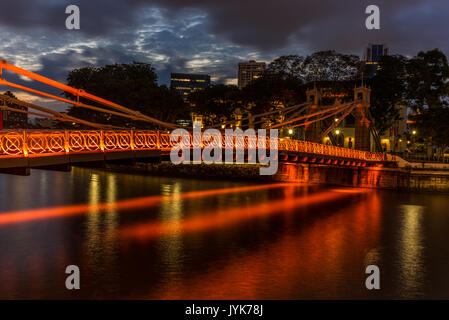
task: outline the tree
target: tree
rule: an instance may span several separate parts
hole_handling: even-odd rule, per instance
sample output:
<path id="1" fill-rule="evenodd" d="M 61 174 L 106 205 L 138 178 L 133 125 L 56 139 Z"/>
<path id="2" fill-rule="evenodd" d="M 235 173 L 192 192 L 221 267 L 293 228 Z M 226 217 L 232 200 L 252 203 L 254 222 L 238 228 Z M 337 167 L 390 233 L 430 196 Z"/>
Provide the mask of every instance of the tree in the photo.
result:
<path id="1" fill-rule="evenodd" d="M 239 108 L 243 108 L 241 96 L 241 93 L 237 87 L 232 85 L 224 85 L 220 84 L 209 87 L 202 90 L 197 90 L 191 93 L 188 98 L 189 101 L 192 105 L 192 112 L 206 116 L 205 122 L 212 125 L 221 122 L 221 118 L 225 118 L 231 120 L 233 113 Z"/>
<path id="2" fill-rule="evenodd" d="M 131 109 L 136 110 L 148 115 L 162 120 L 174 122 L 181 114 L 185 114 L 188 110 L 186 105 L 182 98 L 173 91 L 164 86 L 158 87 L 157 82 L 157 76 L 150 64 L 134 62 L 131 64 L 119 64 L 109 65 L 102 67 L 88 67 L 72 70 L 69 74 L 67 79 L 68 85 L 80 89 Z M 69 109 L 68 114 L 83 119 L 99 123 L 104 123 L 127 127 L 153 128 L 154 125 L 121 117 L 103 113 L 75 106 Z M 85 99 L 80 100 L 84 103 L 104 107 Z M 75 98 L 71 93 L 65 93 L 66 96 L 74 100 Z"/>
<path id="3" fill-rule="evenodd" d="M 283 119 L 279 117 L 283 108 L 304 102 L 305 100 L 305 89 L 301 80 L 295 77 L 285 77 L 279 74 L 267 73 L 251 83 L 242 90 L 242 98 L 246 107 L 245 112 L 246 110 L 247 115 L 255 115 L 265 113 L 270 111 L 279 110 L 279 113 L 274 113 L 268 116 L 263 117 L 262 119 L 258 118 L 257 121 L 263 120 L 274 123 Z"/>
<path id="4" fill-rule="evenodd" d="M 304 79 L 305 75 L 304 74 L 304 62 L 305 58 L 301 56 L 295 55 L 289 55 L 287 56 L 282 56 L 272 61 L 269 65 L 266 71 L 268 75 L 269 74 L 277 75 L 283 78 L 298 79 Z"/>
<path id="5" fill-rule="evenodd" d="M 407 95 L 410 105 L 416 113 L 410 117 L 414 121 L 419 134 L 423 140 L 432 145 L 438 145 L 443 152 L 447 148 L 449 141 L 449 109 L 448 105 L 449 91 L 449 85 L 448 81 L 449 75 L 449 68 L 446 56 L 438 49 L 425 52 L 421 52 L 415 57 L 410 60 L 407 66 L 408 75 L 407 80 L 408 84 Z"/>
<path id="6" fill-rule="evenodd" d="M 400 120 L 399 105 L 404 102 L 404 97 L 406 93 L 406 70 L 407 60 L 404 56 L 397 55 L 393 56 L 383 56 L 379 64 L 380 68 L 374 77 L 367 82 L 372 88 L 370 112 L 374 119 L 375 125 L 376 128 L 381 135 L 392 126 L 395 121 Z"/>
<path id="7" fill-rule="evenodd" d="M 425 52 L 421 52 L 415 57 L 410 60 L 407 66 L 408 76 L 407 80 L 408 84 L 407 97 L 409 99 L 411 107 L 419 113 L 424 107 L 433 108 L 443 107 L 448 105 L 449 85 L 448 81 L 449 75 L 449 68 L 447 59 L 443 52 L 437 49 Z"/>
<path id="8" fill-rule="evenodd" d="M 274 60 L 269 65 L 267 69 L 267 74 L 276 74 L 284 78 L 295 78 L 304 82 L 321 81 L 345 81 L 357 79 L 361 69 L 361 62 L 358 56 L 338 53 L 335 51 L 332 50 L 328 51 L 320 51 L 312 54 L 306 57 L 295 55 L 282 56 Z"/>
<path id="9" fill-rule="evenodd" d="M 358 56 L 338 53 L 332 50 L 333 51 L 322 51 L 314 53 L 306 58 L 303 63 L 304 80 L 305 82 L 318 81 L 342 81 L 355 80 L 357 77 L 361 69 L 361 62 Z"/>
<path id="10" fill-rule="evenodd" d="M 439 108 L 425 108 L 422 112 L 411 117 L 415 122 L 414 126 L 415 126 L 420 137 L 424 137 L 425 140 L 431 140 L 433 144 L 434 144 L 440 147 L 442 152 L 449 146 L 449 107 L 441 107 Z"/>

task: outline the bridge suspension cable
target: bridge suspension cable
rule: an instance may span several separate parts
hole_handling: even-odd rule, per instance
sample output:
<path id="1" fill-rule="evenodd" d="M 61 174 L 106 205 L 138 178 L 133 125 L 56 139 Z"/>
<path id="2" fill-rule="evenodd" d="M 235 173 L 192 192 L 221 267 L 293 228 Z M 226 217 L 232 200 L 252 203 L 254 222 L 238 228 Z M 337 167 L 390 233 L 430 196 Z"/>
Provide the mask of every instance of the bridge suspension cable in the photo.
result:
<path id="1" fill-rule="evenodd" d="M 354 104 L 353 102 L 350 103 L 336 106 L 328 108 L 318 111 L 314 113 L 301 116 L 270 126 L 269 128 L 272 129 L 285 126 L 290 125 L 290 127 L 297 127 L 302 125 L 306 125 L 317 121 L 320 121 L 327 118 L 331 116 L 339 113 L 345 110 Z M 308 120 L 304 123 L 298 125 L 291 125 L 296 122 L 314 117 L 319 115 L 323 115 L 321 118 L 308 121 Z M 324 115 L 332 111 L 334 111 L 334 112 L 328 115 Z"/>
<path id="2" fill-rule="evenodd" d="M 74 88 L 51 79 L 41 76 L 37 74 L 10 64 L 4 60 L 0 60 L 0 74 L 2 74 L 4 69 L 26 77 L 39 82 L 64 91 L 71 94 L 77 98 L 76 102 L 58 97 L 53 95 L 5 81 L 3 78 L 0 85 L 6 85 L 14 87 L 18 89 L 23 90 L 53 99 L 72 104 L 76 106 L 90 109 L 101 112 L 106 113 L 141 121 L 152 123 L 162 127 L 174 129 L 181 126 L 175 124 L 164 122 L 149 116 L 145 115 L 138 111 L 130 109 L 110 101 L 88 93 L 83 90 Z M 78 102 L 80 97 L 103 105 L 116 110 L 116 111 L 109 110 Z M 99 124 L 95 124 L 95 128 L 99 126 Z M 87 121 L 86 123 L 92 123 Z"/>
<path id="3" fill-rule="evenodd" d="M 30 109 L 34 109 L 48 114 L 48 115 L 43 114 L 39 114 L 29 111 L 12 108 L 5 106 L 1 106 L 1 108 L 6 110 L 21 113 L 25 113 L 32 114 L 49 118 L 60 121 L 76 123 L 86 125 L 94 128 L 103 129 L 122 129 L 119 127 L 95 123 L 64 114 L 44 107 L 38 106 L 34 104 L 10 97 L 9 95 L 0 94 L 0 101 L 7 103 L 19 105 Z"/>
<path id="4" fill-rule="evenodd" d="M 302 107 L 301 111 L 302 110 L 306 109 L 306 107 L 311 103 L 307 102 L 306 102 L 301 104 L 288 107 L 281 109 L 271 111 L 253 115 L 249 116 L 245 118 L 232 120 L 223 122 L 219 124 L 209 127 L 212 128 L 217 128 L 223 125 L 231 124 L 235 124 L 235 123 L 244 121 L 252 119 L 255 120 L 255 119 L 273 114 L 278 113 L 286 114 L 295 110 Z"/>
<path id="5" fill-rule="evenodd" d="M 322 139 L 328 135 L 329 135 L 330 132 L 342 122 L 344 118 L 350 114 L 354 109 L 356 106 L 356 104 L 353 104 L 353 105 L 349 107 L 345 113 L 341 116 L 338 117 L 338 120 L 333 122 L 331 126 L 322 133 L 321 138 Z"/>

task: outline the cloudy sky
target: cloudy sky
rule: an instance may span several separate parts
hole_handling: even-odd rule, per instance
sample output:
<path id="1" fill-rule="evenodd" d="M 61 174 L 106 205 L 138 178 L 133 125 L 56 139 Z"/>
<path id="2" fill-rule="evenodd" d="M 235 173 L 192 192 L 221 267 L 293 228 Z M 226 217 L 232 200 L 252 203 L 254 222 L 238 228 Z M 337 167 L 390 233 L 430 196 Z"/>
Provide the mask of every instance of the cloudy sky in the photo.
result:
<path id="1" fill-rule="evenodd" d="M 237 62 L 253 59 L 270 62 L 273 58 L 286 54 L 307 54 L 319 50 L 332 49 L 361 56 L 368 43 L 387 43 L 392 53 L 414 55 L 420 50 L 439 48 L 449 54 L 449 0 L 443 0 L 257 0 L 25 0 L 0 0 L 0 58 L 48 77 L 64 82 L 69 70 L 76 67 L 138 61 L 153 64 L 158 74 L 160 84 L 168 84 L 170 72 L 209 73 L 215 83 L 236 83 Z M 369 31 L 365 29 L 365 8 L 371 4 L 379 5 L 381 12 L 381 29 Z M 81 13 L 81 30 L 67 30 L 65 26 L 65 8 L 71 4 L 79 5 Z M 10 76 L 8 80 L 24 83 L 23 80 Z M 28 100 L 34 101 L 31 96 L 21 95 Z"/>

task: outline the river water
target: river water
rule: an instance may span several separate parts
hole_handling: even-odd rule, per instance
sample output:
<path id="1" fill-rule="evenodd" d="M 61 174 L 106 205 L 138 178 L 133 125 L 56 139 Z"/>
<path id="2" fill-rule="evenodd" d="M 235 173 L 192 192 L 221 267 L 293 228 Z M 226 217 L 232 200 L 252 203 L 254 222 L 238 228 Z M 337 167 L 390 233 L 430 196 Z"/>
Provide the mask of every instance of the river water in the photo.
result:
<path id="1" fill-rule="evenodd" d="M 354 189 L 295 184 L 244 183 L 193 179 L 163 178 L 110 172 L 86 168 L 73 168 L 71 172 L 33 170 L 28 177 L 0 175 L 0 298 L 5 299 L 85 299 L 121 298 L 121 299 L 332 299 L 449 298 L 449 195 L 413 194 L 365 189 Z M 380 268 L 380 290 L 367 290 L 365 286 L 365 267 L 373 264 Z M 65 285 L 67 265 L 77 265 L 80 270 L 80 290 L 67 290 Z"/>

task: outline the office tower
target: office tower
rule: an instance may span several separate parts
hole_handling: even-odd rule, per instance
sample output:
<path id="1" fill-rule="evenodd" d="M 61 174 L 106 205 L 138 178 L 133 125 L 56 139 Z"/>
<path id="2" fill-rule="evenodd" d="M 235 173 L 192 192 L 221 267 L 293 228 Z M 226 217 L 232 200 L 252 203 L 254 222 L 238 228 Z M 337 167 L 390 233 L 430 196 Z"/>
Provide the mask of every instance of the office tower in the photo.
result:
<path id="1" fill-rule="evenodd" d="M 254 60 L 252 60 L 248 62 L 243 62 L 238 64 L 238 85 L 239 89 L 241 89 L 257 78 L 261 77 L 266 68 L 266 63 L 264 62 L 257 62 Z"/>

